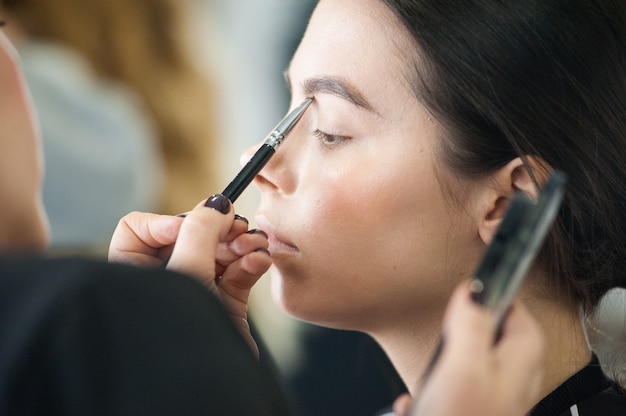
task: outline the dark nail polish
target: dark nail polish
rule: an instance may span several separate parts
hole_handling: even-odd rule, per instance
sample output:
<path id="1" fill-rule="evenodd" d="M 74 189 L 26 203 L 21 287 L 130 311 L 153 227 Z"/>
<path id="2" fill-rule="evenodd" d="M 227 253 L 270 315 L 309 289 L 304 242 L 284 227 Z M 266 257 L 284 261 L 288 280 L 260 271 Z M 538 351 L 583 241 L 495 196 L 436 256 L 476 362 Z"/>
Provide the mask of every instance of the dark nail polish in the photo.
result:
<path id="1" fill-rule="evenodd" d="M 249 224 L 249 221 L 245 217 L 238 214 L 235 214 L 235 220 L 239 220 L 243 221 L 247 224 Z"/>
<path id="2" fill-rule="evenodd" d="M 205 206 L 211 208 L 215 209 L 221 213 L 226 214 L 230 212 L 230 201 L 224 195 L 220 194 L 216 194 L 209 197 L 205 203 Z"/>
<path id="3" fill-rule="evenodd" d="M 258 229 L 253 229 L 246 232 L 249 234 L 259 234 L 263 235 L 265 239 L 268 239 L 268 235 L 262 230 Z"/>
<path id="4" fill-rule="evenodd" d="M 255 252 L 262 252 L 268 255 L 268 256 L 272 256 L 271 255 L 269 251 L 270 250 L 268 250 L 264 248 L 258 248 L 260 249 L 256 249 Z"/>

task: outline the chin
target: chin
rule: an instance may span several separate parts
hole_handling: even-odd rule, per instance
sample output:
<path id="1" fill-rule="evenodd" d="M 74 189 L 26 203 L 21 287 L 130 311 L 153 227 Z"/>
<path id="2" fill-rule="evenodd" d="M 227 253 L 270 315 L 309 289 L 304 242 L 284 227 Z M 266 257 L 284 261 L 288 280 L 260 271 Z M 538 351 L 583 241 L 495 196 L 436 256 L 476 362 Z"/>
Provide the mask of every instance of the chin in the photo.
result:
<path id="1" fill-rule="evenodd" d="M 294 301 L 285 288 L 286 287 L 283 273 L 273 264 L 270 269 L 271 287 L 271 293 L 273 302 L 284 312 L 292 317 L 300 319 L 297 312 L 298 308 L 298 300 Z"/>
<path id="2" fill-rule="evenodd" d="M 315 325 L 335 329 L 353 330 L 358 328 L 354 325 L 352 325 L 345 319 L 351 312 L 342 308 L 349 304 L 342 302 L 334 302 L 326 297 L 320 298 L 323 294 L 312 296 L 311 291 L 290 283 L 284 279 L 294 279 L 294 276 L 285 276 L 273 266 L 270 273 L 271 279 L 271 288 L 272 298 L 277 307 L 292 318 Z"/>
<path id="3" fill-rule="evenodd" d="M 270 270 L 271 284 L 271 292 L 274 303 L 284 312 L 288 315 L 296 319 L 315 324 L 318 324 L 319 313 L 314 306 L 319 305 L 311 305 L 311 301 L 305 289 L 299 289 L 293 281 L 298 278 L 296 277 L 282 273 L 274 264 Z"/>

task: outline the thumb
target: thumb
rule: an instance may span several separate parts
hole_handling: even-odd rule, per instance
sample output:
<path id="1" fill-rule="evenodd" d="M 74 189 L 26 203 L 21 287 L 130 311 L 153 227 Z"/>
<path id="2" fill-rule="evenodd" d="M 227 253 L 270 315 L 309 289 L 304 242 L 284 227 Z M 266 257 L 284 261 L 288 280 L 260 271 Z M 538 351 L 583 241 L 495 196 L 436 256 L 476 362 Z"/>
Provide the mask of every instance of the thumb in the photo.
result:
<path id="1" fill-rule="evenodd" d="M 158 266 L 163 260 L 158 256 L 162 249 L 174 243 L 177 238 L 182 219 L 177 217 L 138 212 L 132 212 L 121 219 L 118 224 L 111 239 L 108 257 L 109 261 L 134 264 L 141 266 Z"/>
<path id="2" fill-rule="evenodd" d="M 230 201 L 224 196 L 219 193 L 208 198 L 204 204 L 200 204 L 188 213 L 181 227 L 178 238 L 171 255 L 167 268 L 173 270 L 191 275 L 208 286 L 212 284 L 215 277 L 216 258 L 218 243 L 225 238 L 232 226 L 234 219 L 234 213 Z"/>
<path id="3" fill-rule="evenodd" d="M 466 356 L 468 351 L 472 354 L 485 354 L 490 352 L 495 335 L 496 321 L 495 315 L 490 311 L 471 300 L 469 282 L 467 281 L 459 285 L 455 290 L 448 304 L 443 324 L 443 329 L 449 349 L 459 349 L 458 354 L 452 354 L 456 357 Z M 462 351 L 466 352 L 464 355 Z"/>

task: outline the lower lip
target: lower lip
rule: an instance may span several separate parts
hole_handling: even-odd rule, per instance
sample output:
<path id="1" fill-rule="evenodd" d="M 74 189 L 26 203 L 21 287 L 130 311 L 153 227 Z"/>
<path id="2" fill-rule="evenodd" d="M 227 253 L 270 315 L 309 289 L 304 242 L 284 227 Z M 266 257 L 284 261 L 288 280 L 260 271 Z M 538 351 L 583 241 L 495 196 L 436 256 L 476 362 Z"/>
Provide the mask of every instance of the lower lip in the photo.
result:
<path id="1" fill-rule="evenodd" d="M 267 222 L 263 216 L 260 216 L 256 218 L 257 225 L 268 235 L 269 250 L 272 255 L 281 253 L 290 254 L 297 253 L 300 251 L 297 247 L 287 243 L 284 241 L 276 237 L 271 226 Z"/>
<path id="2" fill-rule="evenodd" d="M 269 250 L 272 255 L 283 253 L 287 254 L 292 253 L 296 253 L 300 251 L 296 247 L 286 243 L 281 240 L 275 239 L 277 238 L 268 232 L 269 236 L 268 240 L 269 242 Z"/>

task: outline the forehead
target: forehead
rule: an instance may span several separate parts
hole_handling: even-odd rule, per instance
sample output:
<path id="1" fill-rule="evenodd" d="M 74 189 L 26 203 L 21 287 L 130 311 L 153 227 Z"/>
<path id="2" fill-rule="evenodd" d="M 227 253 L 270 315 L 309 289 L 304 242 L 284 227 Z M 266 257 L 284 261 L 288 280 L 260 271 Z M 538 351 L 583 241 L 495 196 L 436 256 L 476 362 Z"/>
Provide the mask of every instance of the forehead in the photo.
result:
<path id="1" fill-rule="evenodd" d="M 407 30 L 394 13 L 381 0 L 321 0 L 313 13 L 308 28 L 291 64 L 289 71 L 294 83 L 301 82 L 298 77 L 304 78 L 325 75 L 330 75 L 350 80 L 353 84 L 383 93 L 392 86 L 410 93 L 409 70 L 413 65 L 415 52 L 414 42 Z"/>

